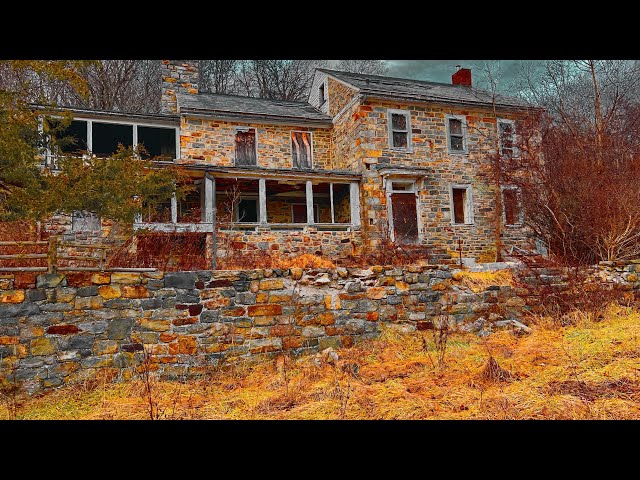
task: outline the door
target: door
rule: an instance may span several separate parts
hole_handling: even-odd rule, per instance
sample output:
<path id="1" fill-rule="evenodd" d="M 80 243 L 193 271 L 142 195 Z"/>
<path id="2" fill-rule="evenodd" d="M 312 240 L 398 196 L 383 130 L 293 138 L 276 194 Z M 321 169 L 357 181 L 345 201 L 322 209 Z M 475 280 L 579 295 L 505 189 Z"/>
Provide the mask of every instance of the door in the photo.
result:
<path id="1" fill-rule="evenodd" d="M 416 243 L 418 239 L 417 212 L 416 199 L 415 193 L 391 193 L 391 202 L 393 222 L 394 234 L 395 241 L 400 244 Z"/>
<path id="2" fill-rule="evenodd" d="M 387 185 L 387 190 L 389 210 L 389 214 L 391 221 L 391 237 L 397 244 L 410 244 L 417 243 L 419 239 L 418 231 L 417 206 L 415 183 L 413 180 L 393 180 L 389 179 Z"/>

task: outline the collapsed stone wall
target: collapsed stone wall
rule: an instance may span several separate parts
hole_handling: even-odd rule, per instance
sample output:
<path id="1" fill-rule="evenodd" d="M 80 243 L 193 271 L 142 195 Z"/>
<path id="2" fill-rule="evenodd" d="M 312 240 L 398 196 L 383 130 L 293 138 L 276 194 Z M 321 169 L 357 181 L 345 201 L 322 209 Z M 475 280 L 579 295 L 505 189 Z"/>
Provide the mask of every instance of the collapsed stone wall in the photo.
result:
<path id="1" fill-rule="evenodd" d="M 221 271 L 130 273 L 94 273 L 45 274 L 34 277 L 35 285 L 22 274 L 0 275 L 0 376 L 14 374 L 18 382 L 30 392 L 76 382 L 93 375 L 97 369 L 106 369 L 123 378 L 130 378 L 147 351 L 153 368 L 165 379 L 202 375 L 212 365 L 289 351 L 295 355 L 329 347 L 349 347 L 357 340 L 375 337 L 383 324 L 406 331 L 432 328 L 434 317 L 447 310 L 450 323 L 462 327 L 482 318 L 498 322 L 522 317 L 537 302 L 525 288 L 492 285 L 477 294 L 462 286 L 459 273 L 445 265 L 412 267 L 375 266 L 365 269 L 358 268 Z M 622 266 L 601 266 L 599 270 L 639 294 L 639 261 Z"/>

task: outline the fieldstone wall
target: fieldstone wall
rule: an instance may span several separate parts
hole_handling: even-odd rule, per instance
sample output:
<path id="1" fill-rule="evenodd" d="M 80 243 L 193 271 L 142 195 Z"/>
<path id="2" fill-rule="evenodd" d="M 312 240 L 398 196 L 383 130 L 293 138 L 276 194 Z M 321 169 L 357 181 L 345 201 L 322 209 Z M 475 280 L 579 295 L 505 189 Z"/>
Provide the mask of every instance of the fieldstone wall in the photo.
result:
<path id="1" fill-rule="evenodd" d="M 161 113 L 166 114 L 177 114 L 177 93 L 198 94 L 199 76 L 199 62 L 192 60 L 163 60 L 161 69 L 162 85 L 161 108 Z"/>
<path id="2" fill-rule="evenodd" d="M 295 355 L 329 347 L 348 347 L 360 339 L 375 337 L 383 324 L 406 331 L 432 328 L 434 316 L 447 312 L 450 324 L 463 330 L 487 334 L 493 329 L 511 325 L 526 330 L 522 313 L 535 308 L 536 300 L 528 289 L 505 286 L 490 286 L 484 291 L 475 293 L 461 285 L 461 273 L 446 266 L 413 266 L 404 267 L 374 266 L 367 268 L 308 269 L 137 273 L 95 273 L 45 274 L 37 276 L 33 286 L 16 274 L 0 275 L 0 377 L 14 376 L 29 393 L 75 382 L 94 375 L 97 369 L 107 369 L 120 378 L 130 378 L 147 353 L 153 369 L 166 379 L 202 375 L 211 365 L 274 355 L 287 350 Z M 640 260 L 622 264 L 600 265 L 593 270 L 603 280 L 622 284 L 637 297 L 640 291 Z M 550 284 L 562 285 L 562 278 L 550 270 L 535 277 Z"/>

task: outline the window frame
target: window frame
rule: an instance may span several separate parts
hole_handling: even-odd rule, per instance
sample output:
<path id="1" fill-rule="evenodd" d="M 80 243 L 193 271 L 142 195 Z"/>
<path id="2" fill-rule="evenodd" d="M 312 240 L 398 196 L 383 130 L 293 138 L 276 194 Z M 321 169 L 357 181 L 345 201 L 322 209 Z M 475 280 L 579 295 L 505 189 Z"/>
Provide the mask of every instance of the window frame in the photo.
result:
<path id="1" fill-rule="evenodd" d="M 450 213 L 451 226 L 464 226 L 475 225 L 473 195 L 472 184 L 454 184 L 449 185 Z M 459 189 L 466 190 L 466 198 L 464 207 L 465 223 L 459 223 L 455 221 L 455 209 L 453 193 L 454 189 Z"/>
<path id="2" fill-rule="evenodd" d="M 243 224 L 245 223 L 252 224 L 259 223 L 260 219 L 260 203 L 258 195 L 245 195 L 240 196 L 234 208 L 234 222 Z M 251 222 L 244 220 L 244 221 L 239 218 L 240 210 L 240 201 L 255 201 L 256 205 L 257 222 Z"/>
<path id="3" fill-rule="evenodd" d="M 234 166 L 246 167 L 247 166 L 259 166 L 258 141 L 258 128 L 253 126 L 233 126 L 233 152 Z M 235 143 L 236 136 L 238 132 L 246 133 L 253 128 L 254 131 L 254 144 L 255 156 L 256 160 L 255 165 L 247 165 L 238 163 L 237 154 Z"/>
<path id="4" fill-rule="evenodd" d="M 328 100 L 327 88 L 328 84 L 327 79 L 326 77 L 320 84 L 318 87 L 318 92 L 319 108 L 321 108 L 326 104 Z M 320 95 L 322 92 L 322 99 L 321 99 Z"/>
<path id="5" fill-rule="evenodd" d="M 289 143 L 291 151 L 291 165 L 293 169 L 305 170 L 306 169 L 295 167 L 294 165 L 293 150 L 292 139 L 293 133 L 305 133 L 309 134 L 310 138 L 310 164 L 309 169 L 314 169 L 314 145 L 313 132 L 308 130 L 289 130 Z"/>
<path id="6" fill-rule="evenodd" d="M 447 114 L 445 117 L 445 122 L 447 142 L 447 150 L 449 154 L 460 155 L 464 155 L 468 154 L 468 145 L 467 124 L 465 115 L 459 115 Z M 457 120 L 461 121 L 463 150 L 453 150 L 451 145 L 451 141 L 450 120 Z"/>
<path id="7" fill-rule="evenodd" d="M 524 222 L 524 213 L 521 188 L 516 185 L 507 185 L 501 187 L 502 213 L 503 226 L 508 227 L 512 227 L 519 228 L 523 226 Z M 516 192 L 516 199 L 518 211 L 518 216 L 517 214 L 518 222 L 516 223 L 507 223 L 506 213 L 505 200 L 504 194 L 505 190 L 512 190 Z"/>
<path id="8" fill-rule="evenodd" d="M 404 109 L 387 109 L 388 142 L 389 149 L 396 151 L 407 152 L 413 152 L 411 118 L 411 111 Z M 395 146 L 393 142 L 393 132 L 404 132 L 404 130 L 393 130 L 392 115 L 398 115 L 403 115 L 406 119 L 407 146 L 403 147 Z"/>
<path id="9" fill-rule="evenodd" d="M 498 141 L 498 152 L 500 156 L 508 158 L 518 158 L 518 150 L 516 144 L 516 140 L 517 138 L 516 133 L 516 129 L 515 120 L 503 118 L 497 118 L 496 123 L 496 130 Z M 502 136 L 500 132 L 500 124 L 510 124 L 512 128 L 512 154 L 510 157 L 502 151 Z"/>

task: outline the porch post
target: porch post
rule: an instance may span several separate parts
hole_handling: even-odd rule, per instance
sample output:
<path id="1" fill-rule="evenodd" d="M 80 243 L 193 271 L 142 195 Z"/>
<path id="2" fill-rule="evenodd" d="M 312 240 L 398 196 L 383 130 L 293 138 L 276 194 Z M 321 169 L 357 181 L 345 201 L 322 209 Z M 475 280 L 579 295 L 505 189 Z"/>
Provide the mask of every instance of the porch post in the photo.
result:
<path id="1" fill-rule="evenodd" d="M 177 224 L 177 199 L 175 193 L 174 193 L 171 198 L 171 222 L 175 224 L 176 222 Z"/>
<path id="2" fill-rule="evenodd" d="M 260 178 L 259 181 L 259 221 L 262 225 L 267 223 L 267 209 L 266 204 L 267 206 L 266 197 L 266 181 L 264 178 Z"/>
<path id="3" fill-rule="evenodd" d="M 215 179 L 208 174 L 205 174 L 204 185 L 204 217 L 203 219 L 204 223 L 213 223 L 213 213 L 215 206 L 214 202 L 215 200 L 214 194 L 215 188 Z"/>
<path id="4" fill-rule="evenodd" d="M 312 225 L 314 224 L 314 218 L 313 195 L 313 188 L 311 180 L 306 180 L 306 194 L 307 216 L 307 224 Z"/>

